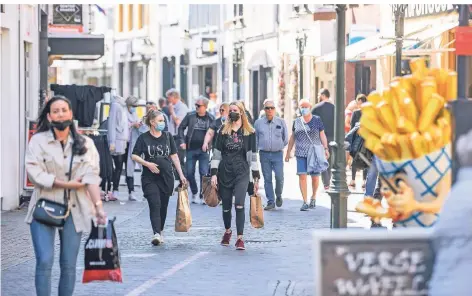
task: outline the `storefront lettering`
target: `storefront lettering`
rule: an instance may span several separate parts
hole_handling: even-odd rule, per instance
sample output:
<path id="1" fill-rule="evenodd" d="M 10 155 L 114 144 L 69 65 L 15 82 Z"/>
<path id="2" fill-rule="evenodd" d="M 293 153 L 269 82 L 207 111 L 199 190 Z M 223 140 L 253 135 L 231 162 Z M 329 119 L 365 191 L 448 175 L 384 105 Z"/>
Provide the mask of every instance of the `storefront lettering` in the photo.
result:
<path id="1" fill-rule="evenodd" d="M 447 12 L 454 10 L 454 8 L 452 4 L 410 4 L 406 10 L 405 14 L 405 18 L 414 18 L 432 15 L 439 14 Z"/>

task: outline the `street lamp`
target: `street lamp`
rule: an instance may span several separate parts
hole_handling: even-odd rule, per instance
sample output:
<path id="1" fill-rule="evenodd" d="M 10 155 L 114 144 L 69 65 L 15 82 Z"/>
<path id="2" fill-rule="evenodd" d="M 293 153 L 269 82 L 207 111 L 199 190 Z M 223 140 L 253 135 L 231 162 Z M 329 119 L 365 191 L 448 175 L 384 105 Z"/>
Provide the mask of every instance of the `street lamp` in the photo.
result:
<path id="1" fill-rule="evenodd" d="M 401 64 L 402 60 L 402 52 L 404 32 L 404 22 L 405 12 L 409 4 L 393 4 L 391 6 L 395 19 L 395 23 L 396 57 L 396 67 L 395 76 L 402 76 L 402 68 Z"/>
<path id="2" fill-rule="evenodd" d="M 296 41 L 296 45 L 298 49 L 299 59 L 299 99 L 303 99 L 303 58 L 304 50 L 306 46 L 307 36 L 303 31 L 298 31 Z"/>
<path id="3" fill-rule="evenodd" d="M 335 141 L 330 143 L 331 150 L 333 154 L 334 158 L 332 169 L 332 176 L 330 186 L 328 192 L 331 198 L 331 228 L 347 228 L 347 200 L 349 193 L 346 178 L 346 157 L 344 149 L 344 139 L 345 135 L 344 126 L 345 94 L 344 95 L 345 76 L 345 72 L 344 68 L 345 64 L 345 14 L 347 4 L 336 5 L 337 23 L 337 48 L 336 71 L 336 86 L 335 109 Z"/>
<path id="4" fill-rule="evenodd" d="M 244 58 L 244 44 L 243 33 L 244 25 L 240 26 L 235 26 L 233 30 L 233 37 L 234 41 L 233 44 L 234 48 L 233 61 L 233 81 L 236 85 L 236 100 L 241 100 L 241 71 Z M 233 97 L 234 100 L 234 94 Z"/>

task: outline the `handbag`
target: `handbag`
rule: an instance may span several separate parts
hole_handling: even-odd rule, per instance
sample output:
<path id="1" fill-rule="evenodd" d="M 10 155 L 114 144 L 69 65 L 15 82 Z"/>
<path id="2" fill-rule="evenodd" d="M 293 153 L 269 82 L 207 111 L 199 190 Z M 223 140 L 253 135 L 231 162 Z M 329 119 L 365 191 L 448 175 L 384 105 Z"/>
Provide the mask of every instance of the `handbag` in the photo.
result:
<path id="1" fill-rule="evenodd" d="M 324 147 L 321 145 L 317 145 L 313 143 L 301 118 L 300 117 L 300 122 L 312 146 L 309 147 L 307 158 L 307 174 L 314 173 L 319 173 L 323 172 L 327 170 L 329 164 L 326 158 L 324 151 Z"/>
<path id="2" fill-rule="evenodd" d="M 260 228 L 264 227 L 264 213 L 263 209 L 261 196 L 257 193 L 255 189 L 253 189 L 254 193 L 250 197 L 250 222 L 253 227 L 257 229 Z M 254 180 L 255 184 L 258 180 Z"/>
<path id="3" fill-rule="evenodd" d="M 68 190 L 64 190 L 64 204 L 55 202 L 44 198 L 40 198 L 36 203 L 35 208 L 33 212 L 33 218 L 39 223 L 54 227 L 63 227 L 66 219 L 70 213 L 70 205 L 69 201 L 70 195 L 70 189 Z M 70 182 L 72 173 L 72 162 L 75 154 L 72 154 L 70 162 L 70 166 L 69 170 L 68 179 Z"/>

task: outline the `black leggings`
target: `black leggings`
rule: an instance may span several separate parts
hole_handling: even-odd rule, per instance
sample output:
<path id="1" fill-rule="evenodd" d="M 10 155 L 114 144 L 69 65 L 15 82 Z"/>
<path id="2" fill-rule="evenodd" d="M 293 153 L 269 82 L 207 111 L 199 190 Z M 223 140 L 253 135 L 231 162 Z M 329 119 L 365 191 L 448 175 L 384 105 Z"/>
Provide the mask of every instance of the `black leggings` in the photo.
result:
<path id="1" fill-rule="evenodd" d="M 120 178 L 122 173 L 123 168 L 123 164 L 127 157 L 126 153 L 121 155 L 114 155 L 112 156 L 114 164 L 113 177 L 113 191 L 119 191 Z"/>
<path id="2" fill-rule="evenodd" d="M 150 219 L 152 228 L 154 234 L 158 233 L 160 234 L 163 229 L 165 224 L 170 196 L 162 192 L 155 181 L 151 180 L 142 179 L 142 184 L 143 192 L 144 196 L 148 202 L 150 214 Z"/>
<path id="3" fill-rule="evenodd" d="M 219 185 L 218 190 L 219 195 L 222 202 L 223 213 L 223 217 L 225 229 L 231 229 L 232 211 L 232 197 L 235 196 L 235 201 L 236 221 L 237 235 L 243 235 L 244 230 L 245 216 L 245 211 L 244 207 L 246 195 L 248 188 L 249 179 L 249 175 L 242 178 L 236 183 L 231 187 L 226 187 Z"/>
<path id="4" fill-rule="evenodd" d="M 126 181 L 128 189 L 129 194 L 131 194 L 133 191 L 134 193 L 134 176 L 129 176 L 127 175 L 128 165 L 128 154 L 129 150 L 130 142 L 128 142 L 126 147 L 125 154 L 126 155 L 125 160 L 125 169 Z M 134 169 L 133 167 L 133 171 L 134 173 Z"/>
<path id="5" fill-rule="evenodd" d="M 356 178 L 357 171 L 360 169 L 358 169 L 353 166 L 351 167 L 352 179 L 353 180 L 357 179 Z M 364 169 L 362 170 L 363 172 L 363 180 L 365 181 L 367 176 L 368 170 L 369 169 Z"/>

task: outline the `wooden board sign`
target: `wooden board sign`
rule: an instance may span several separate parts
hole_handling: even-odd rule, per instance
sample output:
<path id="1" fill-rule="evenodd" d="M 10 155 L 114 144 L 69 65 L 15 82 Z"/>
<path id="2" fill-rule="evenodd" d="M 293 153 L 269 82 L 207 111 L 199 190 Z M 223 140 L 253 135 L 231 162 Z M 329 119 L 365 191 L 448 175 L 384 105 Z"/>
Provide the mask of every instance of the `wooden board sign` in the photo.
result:
<path id="1" fill-rule="evenodd" d="M 434 255 L 430 239 L 432 231 L 423 229 L 400 229 L 391 231 L 381 230 L 356 230 L 335 230 L 315 231 L 314 238 L 315 264 L 315 296 L 370 296 L 393 295 L 424 296 L 428 295 L 428 284 L 432 274 Z"/>

